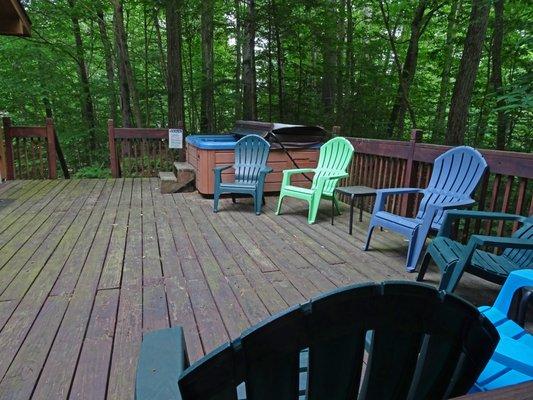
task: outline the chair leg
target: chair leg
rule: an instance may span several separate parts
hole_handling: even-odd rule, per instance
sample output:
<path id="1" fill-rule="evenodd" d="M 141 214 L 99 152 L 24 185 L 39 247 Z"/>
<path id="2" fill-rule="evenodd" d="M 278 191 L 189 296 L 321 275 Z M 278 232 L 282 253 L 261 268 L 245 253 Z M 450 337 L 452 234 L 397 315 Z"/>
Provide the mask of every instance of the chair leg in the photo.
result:
<path id="1" fill-rule="evenodd" d="M 281 213 L 281 209 L 282 203 L 284 196 L 284 195 L 280 193 L 279 200 L 278 198 L 278 203 L 276 213 L 276 215 L 280 215 Z"/>
<path id="2" fill-rule="evenodd" d="M 262 196 L 253 195 L 254 205 L 254 207 L 256 215 L 260 215 L 261 214 L 262 202 Z"/>
<path id="3" fill-rule="evenodd" d="M 231 194 L 232 201 L 235 205 L 236 201 L 236 198 L 234 194 Z"/>
<path id="4" fill-rule="evenodd" d="M 407 258 L 406 265 L 406 270 L 409 272 L 415 272 L 423 248 L 425 243 L 425 236 L 419 234 L 421 233 L 416 229 L 410 241 Z"/>
<path id="5" fill-rule="evenodd" d="M 215 213 L 218 212 L 218 206 L 220 194 L 218 191 L 215 191 L 214 196 L 214 201 L 213 210 Z"/>
<path id="6" fill-rule="evenodd" d="M 431 254 L 428 252 L 427 251 L 424 257 L 417 277 L 416 280 L 420 282 L 423 281 L 424 277 L 428 267 L 429 263 L 431 259 Z"/>
<path id="7" fill-rule="evenodd" d="M 337 212 L 337 215 L 341 215 L 340 207 L 337 199 L 333 194 L 333 200 L 336 212 Z"/>
<path id="8" fill-rule="evenodd" d="M 371 223 L 369 226 L 365 243 L 363 250 L 366 251 L 368 250 L 372 234 L 375 227 L 372 223 L 372 220 Z"/>
<path id="9" fill-rule="evenodd" d="M 312 224 L 316 222 L 316 217 L 320 203 L 320 198 L 316 199 L 312 198 L 309 202 L 308 220 L 308 224 Z"/>

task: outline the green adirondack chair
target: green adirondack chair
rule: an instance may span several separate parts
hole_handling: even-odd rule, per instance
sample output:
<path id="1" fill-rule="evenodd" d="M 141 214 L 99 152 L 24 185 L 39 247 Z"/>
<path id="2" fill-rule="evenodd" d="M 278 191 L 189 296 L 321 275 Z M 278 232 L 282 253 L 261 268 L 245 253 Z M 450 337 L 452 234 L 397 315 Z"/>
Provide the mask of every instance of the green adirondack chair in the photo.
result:
<path id="1" fill-rule="evenodd" d="M 351 143 L 346 138 L 338 137 L 330 140 L 321 147 L 318 164 L 316 168 L 293 169 L 283 171 L 283 177 L 279 199 L 276 214 L 280 214 L 283 198 L 288 196 L 307 201 L 309 204 L 308 221 L 309 225 L 315 222 L 318 209 L 321 199 L 333 199 L 337 212 L 340 213 L 339 206 L 337 201 L 334 196 L 334 190 L 340 179 L 348 177 L 347 168 L 353 157 L 354 149 Z M 302 187 L 291 185 L 291 176 L 297 174 L 306 174 L 309 173 L 314 173 L 312 185 L 310 189 Z"/>
<path id="2" fill-rule="evenodd" d="M 136 374 L 136 400 L 343 400 L 356 398 L 360 400 L 437 399 L 450 398 L 464 394 L 470 389 L 492 355 L 499 338 L 496 328 L 472 305 L 454 295 L 441 292 L 430 286 L 408 282 L 386 282 L 354 285 L 329 292 L 280 313 L 243 332 L 238 338 L 219 347 L 189 367 L 182 328 L 177 327 L 144 333 Z M 365 348 L 369 357 L 363 372 Z"/>
<path id="3" fill-rule="evenodd" d="M 454 291 L 464 272 L 467 272 L 497 284 L 503 284 L 511 272 L 523 269 L 533 268 L 533 215 L 528 217 L 498 212 L 489 212 L 465 210 L 450 210 L 445 213 L 442 225 L 437 236 L 429 245 L 421 266 L 417 280 L 422 282 L 430 260 L 434 260 L 442 275 L 441 282 L 439 288 L 450 292 Z M 453 220 L 462 219 L 478 219 L 497 221 L 515 221 L 522 226 L 510 237 L 504 237 L 477 235 L 472 235 L 465 246 L 451 238 L 451 228 Z M 495 247 L 503 250 L 502 254 L 496 254 L 482 250 L 484 246 Z"/>

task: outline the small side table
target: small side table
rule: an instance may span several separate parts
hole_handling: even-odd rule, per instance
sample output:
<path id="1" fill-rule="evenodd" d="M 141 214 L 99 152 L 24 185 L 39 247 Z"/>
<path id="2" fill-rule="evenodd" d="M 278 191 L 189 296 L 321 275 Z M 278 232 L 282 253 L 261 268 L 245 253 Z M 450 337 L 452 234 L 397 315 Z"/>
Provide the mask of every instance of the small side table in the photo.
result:
<path id="1" fill-rule="evenodd" d="M 335 189 L 333 196 L 335 196 L 335 193 L 345 195 L 350 197 L 350 211 L 349 230 L 349 234 L 352 235 L 353 217 L 354 206 L 356 197 L 360 199 L 359 204 L 360 211 L 359 214 L 359 221 L 362 222 L 363 202 L 364 197 L 371 196 L 376 196 L 376 189 L 364 186 L 348 186 L 346 187 L 339 187 Z M 334 201 L 332 197 L 332 211 L 331 224 L 334 225 Z"/>

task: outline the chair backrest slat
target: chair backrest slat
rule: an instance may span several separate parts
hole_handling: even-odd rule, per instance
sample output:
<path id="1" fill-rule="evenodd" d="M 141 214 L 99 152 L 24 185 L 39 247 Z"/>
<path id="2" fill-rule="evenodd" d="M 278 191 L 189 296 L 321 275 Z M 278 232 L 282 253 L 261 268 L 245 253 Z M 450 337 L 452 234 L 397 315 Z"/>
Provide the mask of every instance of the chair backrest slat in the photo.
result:
<path id="1" fill-rule="evenodd" d="M 515 265 L 520 268 L 529 268 L 533 267 L 533 250 L 527 249 L 517 249 L 509 248 L 503 251 L 502 255 L 510 261 Z M 527 239 L 533 241 L 533 215 L 524 220 L 522 227 L 513 233 L 512 237 L 515 238 Z"/>
<path id="2" fill-rule="evenodd" d="M 326 142 L 320 149 L 319 159 L 313 180 L 312 188 L 315 188 L 317 183 L 317 178 L 323 176 L 332 176 L 341 173 L 345 173 L 352 159 L 354 151 L 353 145 L 346 139 L 342 137 L 337 137 Z M 324 193 L 331 194 L 335 188 L 338 180 L 331 179 L 333 180 L 327 182 L 324 188 Z"/>
<path id="3" fill-rule="evenodd" d="M 473 193 L 480 181 L 487 167 L 487 164 L 482 155 L 476 150 L 467 146 L 459 146 L 448 151 L 436 158 L 429 184 L 426 188 L 416 217 L 422 220 L 428 206 L 432 204 L 440 204 L 468 199 Z M 434 224 L 440 226 L 443 216 L 443 212 L 439 211 L 435 217 Z"/>
<path id="4" fill-rule="evenodd" d="M 339 289 L 288 310 L 243 333 L 240 338 L 204 358 L 184 372 L 178 382 L 184 400 L 221 400 L 235 399 L 237 386 L 244 382 L 247 400 L 297 400 L 302 394 L 302 387 L 308 400 L 330 399 L 335 400 L 351 398 L 363 399 L 432 398 L 452 397 L 466 393 L 491 356 L 499 338 L 495 328 L 475 307 L 453 295 L 442 293 L 424 284 L 390 282 L 382 284 L 365 284 Z M 300 371 L 300 353 L 308 354 L 306 382 L 302 382 Z M 368 364 L 362 377 L 366 339 L 370 331 L 372 337 L 367 347 Z"/>
<path id="5" fill-rule="evenodd" d="M 240 139 L 235 146 L 235 160 L 234 164 L 235 168 L 235 180 L 238 182 L 253 183 L 257 181 L 262 167 L 266 166 L 270 146 L 266 140 L 259 136 L 255 135 L 247 135 Z"/>

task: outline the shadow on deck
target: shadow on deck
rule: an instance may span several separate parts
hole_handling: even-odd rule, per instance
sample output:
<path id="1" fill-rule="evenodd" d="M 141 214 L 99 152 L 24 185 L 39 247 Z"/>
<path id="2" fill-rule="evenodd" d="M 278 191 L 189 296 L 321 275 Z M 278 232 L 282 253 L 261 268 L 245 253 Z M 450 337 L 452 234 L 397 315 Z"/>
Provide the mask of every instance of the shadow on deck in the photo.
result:
<path id="1" fill-rule="evenodd" d="M 413 281 L 417 275 L 404 272 L 407 243 L 400 236 L 376 231 L 370 252 L 361 251 L 368 218 L 354 224 L 354 236 L 347 235 L 347 212 L 336 218 L 334 227 L 329 222 L 330 205 L 324 203 L 317 224 L 307 226 L 305 204 L 286 199 L 285 215 L 276 216 L 273 211 L 277 198 L 269 197 L 262 216 L 254 216 L 250 200 L 242 198 L 236 206 L 223 199 L 218 215 L 212 212 L 212 201 L 193 194 L 160 195 L 157 179 L 119 179 L 115 180 L 15 181 L 0 185 L 0 199 L 8 200 L 0 210 L 0 399 L 132 399 L 136 361 L 143 332 L 179 324 L 184 326 L 191 359 L 195 360 L 251 325 L 280 310 L 335 287 L 359 282 L 405 279 Z M 477 305 L 491 303 L 498 287 L 466 275 L 457 292 Z M 438 283 L 438 274 L 430 267 L 426 281 L 432 285 Z"/>

